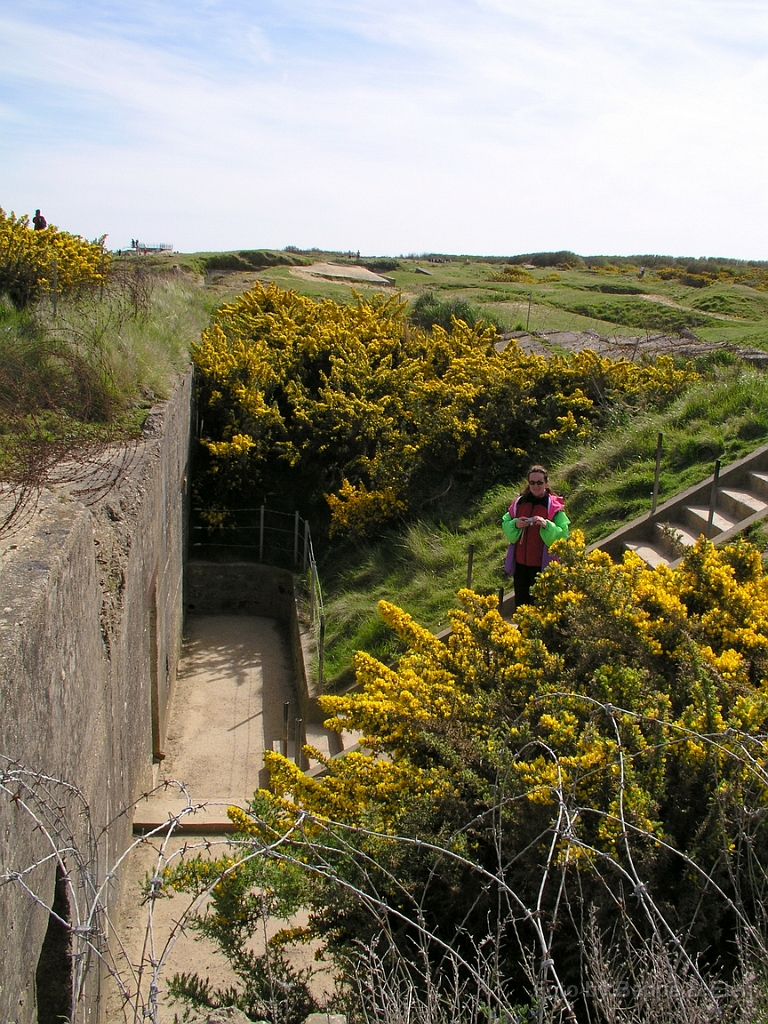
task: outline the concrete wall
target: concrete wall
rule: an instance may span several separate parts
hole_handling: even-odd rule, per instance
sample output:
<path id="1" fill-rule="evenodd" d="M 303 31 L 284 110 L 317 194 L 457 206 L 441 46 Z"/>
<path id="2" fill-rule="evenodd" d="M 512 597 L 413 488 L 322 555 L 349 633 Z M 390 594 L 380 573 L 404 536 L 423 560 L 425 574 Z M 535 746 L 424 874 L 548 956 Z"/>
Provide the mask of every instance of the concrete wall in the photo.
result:
<path id="1" fill-rule="evenodd" d="M 37 1020 L 35 972 L 48 925 L 58 859 L 71 884 L 67 917 L 86 929 L 91 884 L 100 884 L 116 856 L 130 842 L 132 800 L 152 782 L 154 756 L 163 748 L 168 703 L 175 679 L 183 619 L 182 588 L 192 373 L 180 378 L 170 400 L 153 408 L 138 445 L 101 454 L 100 472 L 114 477 L 112 487 L 95 504 L 86 504 L 94 494 L 75 485 L 42 495 L 36 507 L 13 534 L 0 537 L 0 876 L 23 873 L 0 886 L 0 1023 L 31 1024 Z M 84 968 L 98 959 L 77 934 L 73 940 L 75 981 L 83 974 L 75 1015 L 76 1021 L 97 1020 L 101 971 Z M 107 884 L 108 902 L 117 899 L 116 882 Z M 24 890 L 31 887 L 40 904 Z"/>

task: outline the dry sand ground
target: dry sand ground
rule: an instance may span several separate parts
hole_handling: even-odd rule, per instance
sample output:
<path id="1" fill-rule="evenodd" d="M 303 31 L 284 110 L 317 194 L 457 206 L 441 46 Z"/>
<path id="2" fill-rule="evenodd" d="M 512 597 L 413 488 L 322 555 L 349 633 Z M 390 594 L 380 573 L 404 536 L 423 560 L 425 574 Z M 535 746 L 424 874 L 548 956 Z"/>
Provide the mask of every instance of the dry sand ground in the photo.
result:
<path id="1" fill-rule="evenodd" d="M 117 952 L 117 936 L 126 953 L 118 963 L 132 995 L 140 983 L 143 999 L 147 999 L 151 977 L 149 966 L 151 961 L 162 962 L 159 978 L 159 1017 L 161 1024 L 172 1024 L 175 1015 L 182 1016 L 185 1004 L 173 1002 L 167 994 L 167 982 L 177 973 L 194 973 L 210 981 L 212 988 L 238 987 L 238 979 L 213 942 L 190 929 L 181 927 L 180 922 L 190 905 L 190 897 L 183 894 L 155 901 L 151 919 L 148 906 L 140 904 L 143 882 L 156 874 L 159 865 L 176 864 L 182 856 L 222 856 L 228 852 L 226 837 L 189 837 L 171 838 L 164 846 L 162 838 L 147 839 L 130 854 L 123 876 L 123 908 L 110 946 Z M 314 959 L 315 946 L 297 946 L 288 950 L 288 960 L 297 968 L 311 968 L 314 974 L 311 990 L 321 1004 L 333 991 L 332 973 Z M 105 1018 L 106 1024 L 119 1024 L 133 1020 L 134 1006 L 122 1000 L 115 982 L 109 979 Z M 263 951 L 265 941 L 280 928 L 306 924 L 306 915 L 298 915 L 287 923 L 270 921 L 264 934 L 254 935 L 253 948 L 258 953 Z M 144 961 L 144 975 L 139 979 L 137 968 Z M 133 972 L 128 968 L 128 959 L 134 967 Z"/>
<path id="2" fill-rule="evenodd" d="M 119 965 L 135 991 L 138 965 L 167 956 L 160 977 L 161 1020 L 173 1021 L 173 1012 L 166 993 L 167 981 L 177 972 L 197 973 L 215 986 L 227 987 L 237 980 L 212 943 L 177 925 L 190 902 L 184 894 L 155 901 L 151 929 L 148 922 L 148 908 L 140 904 L 142 880 L 162 870 L 161 852 L 175 864 L 180 856 L 222 856 L 227 850 L 227 835 L 194 836 L 194 828 L 215 830 L 218 822 L 227 825 L 226 808 L 233 803 L 243 806 L 256 789 L 266 784 L 263 755 L 281 735 L 284 703 L 289 702 L 294 715 L 297 707 L 288 642 L 281 625 L 269 618 L 222 616 L 190 616 L 169 723 L 166 757 L 158 778 L 182 782 L 192 802 L 206 805 L 188 820 L 191 834 L 172 838 L 164 849 L 162 836 L 140 840 L 121 869 L 123 900 L 110 945 L 115 955 L 124 949 Z M 174 783 L 139 803 L 134 820 L 148 824 L 165 821 L 169 812 L 176 815 L 187 803 Z M 106 1017 L 109 1023 L 125 1020 L 126 1011 L 112 982 Z M 298 947 L 291 955 L 298 966 L 314 966 L 313 948 Z M 330 987 L 329 975 L 320 973 L 314 988 L 320 998 Z M 149 981 L 146 969 L 141 985 L 146 997 Z M 263 946 L 264 935 L 254 937 L 255 947 Z M 285 923 L 270 923 L 270 934 Z M 319 736 L 310 739 L 319 746 Z"/>

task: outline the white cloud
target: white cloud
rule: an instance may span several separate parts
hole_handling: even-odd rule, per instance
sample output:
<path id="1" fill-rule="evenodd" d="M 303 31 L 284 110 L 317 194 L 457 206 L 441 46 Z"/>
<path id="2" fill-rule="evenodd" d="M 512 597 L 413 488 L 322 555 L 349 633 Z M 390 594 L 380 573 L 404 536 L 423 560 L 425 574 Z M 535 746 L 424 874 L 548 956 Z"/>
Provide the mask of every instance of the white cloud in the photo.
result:
<path id="1" fill-rule="evenodd" d="M 0 177 L 0 204 L 22 210 L 44 204 L 60 225 L 92 235 L 108 229 L 113 245 L 158 234 L 184 248 L 303 244 L 386 252 L 433 249 L 495 253 L 566 247 L 586 252 L 658 251 L 764 256 L 768 212 L 762 178 L 768 147 L 768 4 L 711 0 L 548 0 L 547 4 L 502 0 L 394 0 L 384 5 L 365 0 L 267 0 L 263 3 L 145 3 L 94 7 L 27 7 L 0 20 L 6 55 L 0 75 L 0 129 L 4 154 Z"/>

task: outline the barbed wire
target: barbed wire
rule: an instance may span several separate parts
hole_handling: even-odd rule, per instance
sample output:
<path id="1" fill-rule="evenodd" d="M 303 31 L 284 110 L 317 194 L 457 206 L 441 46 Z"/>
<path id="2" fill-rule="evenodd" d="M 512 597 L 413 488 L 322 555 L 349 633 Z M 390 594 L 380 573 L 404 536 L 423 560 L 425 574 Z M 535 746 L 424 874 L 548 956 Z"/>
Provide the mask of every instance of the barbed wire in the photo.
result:
<path id="1" fill-rule="evenodd" d="M 765 737 L 732 730 L 703 734 L 666 722 L 669 745 L 688 733 L 742 766 L 757 784 L 755 807 L 744 805 L 744 819 L 713 867 L 631 820 L 626 804 L 628 766 L 636 755 L 625 749 L 618 723 L 622 716 L 639 717 L 632 711 L 580 695 L 556 694 L 583 701 L 606 715 L 613 724 L 616 812 L 578 802 L 556 750 L 537 740 L 535 745 L 555 766 L 549 818 L 511 857 L 503 836 L 505 810 L 529 796 L 509 793 L 500 777 L 495 798 L 464 830 L 490 823 L 497 863 L 481 863 L 448 839 L 445 843 L 338 822 L 300 809 L 278 829 L 251 807 L 252 834 L 191 839 L 173 850 L 172 841 L 205 804 L 195 803 L 185 784 L 168 779 L 151 792 L 172 788 L 183 798 L 184 808 L 126 846 L 108 866 L 99 854 L 104 840 L 148 793 L 96 830 L 84 795 L 76 785 L 0 756 L 0 792 L 23 814 L 39 848 L 27 861 L 0 874 L 0 887 L 13 886 L 67 930 L 71 941 L 72 1023 L 87 975 L 98 967 L 110 976 L 122 1001 L 125 1020 L 160 1023 L 162 982 L 174 945 L 201 913 L 216 887 L 256 859 L 285 864 L 345 893 L 372 920 L 370 935 L 345 954 L 347 977 L 354 986 L 362 1019 L 389 1024 L 512 1022 L 521 1020 L 520 989 L 506 977 L 501 948 L 514 935 L 519 965 L 527 978 L 528 1010 L 541 1024 L 592 1019 L 613 1023 L 753 1021 L 766 1014 L 766 980 L 760 973 L 768 962 L 768 931 L 760 897 L 768 887 L 764 851 L 756 850 L 747 824 L 760 809 L 767 778 L 760 756 L 766 749 Z M 730 910 L 737 924 L 738 966 L 729 977 L 705 964 L 689 937 L 695 918 L 676 920 L 644 874 L 635 856 L 649 842 L 676 859 L 701 881 L 701 892 Z M 154 864 L 145 884 L 142 950 L 135 957 L 122 937 L 112 905 L 114 888 L 133 851 L 150 846 Z M 169 895 L 168 877 L 175 864 L 199 853 L 228 859 L 185 903 L 162 934 L 156 916 L 157 900 Z M 426 891 L 441 884 L 441 868 L 451 863 L 476 878 L 475 893 L 449 935 L 431 920 Z M 413 851 L 428 864 L 422 889 L 397 873 L 397 859 L 373 855 L 373 849 Z M 582 889 L 585 871 L 600 882 L 613 909 L 613 929 L 607 934 Z M 35 880 L 57 868 L 66 884 L 70 916 L 57 914 Z M 565 925 L 578 935 L 582 987 L 574 989 L 572 968 L 564 971 L 559 935 Z M 618 827 L 618 846 L 600 848 L 580 832 L 591 817 Z M 520 891 L 510 868 L 533 850 L 541 852 L 537 875 Z M 757 895 L 748 900 L 742 891 L 746 871 Z M 528 743 L 515 753 L 522 759 L 530 753 Z M 483 935 L 477 930 L 477 915 L 486 922 Z"/>

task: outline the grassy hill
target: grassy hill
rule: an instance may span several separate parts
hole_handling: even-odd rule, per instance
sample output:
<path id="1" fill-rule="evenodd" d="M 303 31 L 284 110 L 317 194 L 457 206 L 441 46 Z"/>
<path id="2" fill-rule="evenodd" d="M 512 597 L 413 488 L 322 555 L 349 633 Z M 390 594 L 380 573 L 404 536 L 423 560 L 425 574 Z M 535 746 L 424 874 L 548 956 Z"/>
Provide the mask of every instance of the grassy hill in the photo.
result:
<path id="1" fill-rule="evenodd" d="M 234 269 L 250 252 L 223 254 L 197 254 L 177 259 L 205 271 L 208 287 L 225 299 L 239 293 L 256 280 L 272 281 L 307 295 L 345 301 L 356 291 L 364 294 L 382 288 L 378 285 L 334 282 L 308 276 L 312 263 L 324 261 L 368 267 L 394 281 L 389 290 L 400 293 L 411 304 L 430 291 L 441 302 L 465 301 L 505 331 L 595 331 L 601 335 L 635 336 L 649 331 L 678 333 L 688 327 L 702 340 L 768 350 L 768 266 L 734 261 L 678 261 L 672 257 L 638 257 L 638 263 L 615 257 L 593 257 L 593 265 L 568 266 L 562 263 L 546 266 L 515 262 L 522 257 L 496 258 L 453 256 L 412 256 L 390 259 L 314 251 L 282 253 L 260 250 L 259 257 L 276 265 Z M 640 259 L 661 260 L 658 266 L 645 266 Z"/>
<path id="2" fill-rule="evenodd" d="M 716 457 L 729 464 L 768 440 L 768 378 L 764 371 L 736 363 L 715 369 L 664 413 L 619 423 L 592 445 L 570 448 L 550 473 L 554 490 L 564 495 L 573 528 L 582 530 L 588 543 L 608 535 L 614 529 L 651 508 L 657 433 L 665 435 L 659 498 L 660 503 L 711 473 Z M 349 660 L 355 651 L 362 648 L 386 660 L 399 654 L 398 642 L 380 621 L 375 607 L 383 598 L 401 606 L 425 626 L 436 631 L 448 625 L 448 610 L 457 606 L 456 592 L 466 584 L 469 544 L 474 546 L 472 585 L 480 593 L 496 593 L 500 586 L 511 590 L 511 582 L 502 570 L 506 543 L 499 528 L 502 515 L 523 482 L 512 480 L 478 496 L 472 506 L 437 519 L 423 520 L 392 531 L 376 541 L 349 546 L 344 552 L 336 548 L 320 569 L 326 596 L 327 635 L 326 674 L 331 685 L 350 682 Z M 762 550 L 768 546 L 768 531 L 758 526 L 750 537 Z"/>
<path id="3" fill-rule="evenodd" d="M 693 331 L 702 342 L 724 346 L 718 354 L 700 357 L 706 380 L 663 416 L 616 423 L 597 445 L 565 453 L 553 474 L 575 524 L 591 542 L 648 508 L 652 483 L 656 434 L 661 430 L 666 437 L 661 501 L 708 474 L 715 458 L 731 461 L 763 442 L 768 435 L 768 388 L 764 373 L 741 362 L 739 349 L 768 351 L 768 266 L 728 260 L 688 261 L 670 257 L 584 258 L 565 253 L 499 258 L 435 255 L 384 258 L 320 251 L 246 250 L 229 253 L 166 253 L 137 257 L 144 271 L 164 282 L 154 298 L 173 293 L 173 311 L 158 309 L 160 328 L 172 338 L 173 356 L 168 365 L 146 317 L 110 312 L 98 302 L 86 315 L 98 331 L 99 345 L 84 344 L 81 326 L 74 322 L 78 358 L 96 358 L 103 373 L 105 352 L 119 361 L 108 375 L 122 381 L 119 390 L 138 394 L 137 407 L 152 404 L 141 393 L 162 393 L 161 374 L 180 365 L 207 310 L 238 295 L 257 281 L 273 282 L 312 297 L 351 301 L 355 293 L 387 292 L 401 295 L 411 306 L 458 308 L 497 323 L 499 331 L 590 331 L 602 337 L 633 337 L 665 331 L 673 347 L 680 332 Z M 322 568 L 328 613 L 328 678 L 343 678 L 352 652 L 362 647 L 385 657 L 394 652 L 392 639 L 377 618 L 376 603 L 382 597 L 396 601 L 433 629 L 444 627 L 457 590 L 466 583 L 467 546 L 475 544 L 473 585 L 492 592 L 506 582 L 500 570 L 504 544 L 497 524 L 519 482 L 511 480 L 465 507 L 447 509 L 439 520 L 420 521 L 373 542 L 337 546 Z M 329 281 L 310 274 L 315 262 L 365 266 L 395 282 L 391 285 Z M 25 338 L 14 312 L 5 308 L 2 317 L 6 339 Z M 51 331 L 46 303 L 32 317 L 36 331 Z M 60 314 L 53 336 L 60 340 L 70 318 Z M 538 335 L 544 350 L 559 351 L 550 334 Z M 17 388 L 5 397 L 18 407 Z M 136 338 L 126 349 L 129 325 Z M 40 370 L 36 362 L 30 379 L 38 380 Z M 126 377 L 139 372 L 127 388 Z"/>

